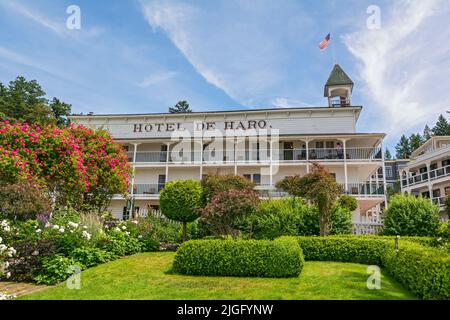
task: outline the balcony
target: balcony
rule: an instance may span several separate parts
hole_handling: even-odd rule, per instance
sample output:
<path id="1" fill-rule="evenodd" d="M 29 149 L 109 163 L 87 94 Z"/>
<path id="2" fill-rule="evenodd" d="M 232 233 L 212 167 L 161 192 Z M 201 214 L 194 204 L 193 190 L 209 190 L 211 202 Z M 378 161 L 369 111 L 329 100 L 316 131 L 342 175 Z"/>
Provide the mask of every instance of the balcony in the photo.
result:
<path id="1" fill-rule="evenodd" d="M 446 207 L 446 197 L 435 197 L 431 199 L 433 203 L 437 205 L 442 209 Z"/>
<path id="2" fill-rule="evenodd" d="M 358 198 L 371 198 L 375 197 L 377 198 L 385 196 L 383 183 L 379 182 L 380 183 L 347 183 L 347 192 L 345 189 L 345 184 L 339 183 L 343 191 L 343 194 L 347 194 L 352 195 Z M 289 196 L 288 193 L 278 189 L 274 186 L 266 185 L 260 185 L 255 188 L 260 194 L 264 198 L 277 198 L 282 197 Z"/>
<path id="3" fill-rule="evenodd" d="M 447 166 L 432 170 L 430 172 L 426 172 L 422 173 L 406 178 L 404 177 L 402 180 L 402 186 L 405 187 L 409 187 L 421 184 L 422 183 L 426 183 L 448 176 L 450 176 L 450 165 Z"/>
<path id="4" fill-rule="evenodd" d="M 169 157 L 166 151 L 136 151 L 136 163 L 164 163 L 185 164 L 200 163 L 201 158 L 205 164 L 212 163 L 248 163 L 269 162 L 271 157 L 269 149 L 261 149 L 257 150 L 213 150 L 206 152 L 195 151 L 187 152 L 170 152 Z M 334 148 L 313 148 L 308 150 L 304 149 L 280 149 L 274 151 L 274 161 L 290 162 L 309 161 L 343 161 L 345 155 L 347 161 L 376 161 L 382 159 L 381 151 L 381 147 L 369 148 L 349 148 L 339 150 Z M 131 163 L 133 160 L 134 152 L 126 152 Z"/>
<path id="5" fill-rule="evenodd" d="M 162 183 L 158 184 L 134 184 L 133 193 L 134 195 L 139 196 L 144 196 L 159 195 L 160 191 L 164 188 L 165 183 Z"/>

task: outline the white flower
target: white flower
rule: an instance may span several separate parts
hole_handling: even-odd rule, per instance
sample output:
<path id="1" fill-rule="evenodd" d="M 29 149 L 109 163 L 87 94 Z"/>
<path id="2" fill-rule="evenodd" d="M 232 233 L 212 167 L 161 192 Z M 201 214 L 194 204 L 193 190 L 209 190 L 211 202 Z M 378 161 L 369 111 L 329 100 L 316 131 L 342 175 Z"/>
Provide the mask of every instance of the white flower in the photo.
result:
<path id="1" fill-rule="evenodd" d="M 7 248 L 7 246 L 3 244 L 0 244 L 0 254 L 4 252 Z"/>
<path id="2" fill-rule="evenodd" d="M 10 232 L 11 229 L 10 229 L 9 225 L 7 225 L 3 227 L 3 230 L 6 232 Z"/>
<path id="3" fill-rule="evenodd" d="M 8 273 L 7 271 L 6 276 L 7 279 L 11 277 L 11 273 L 9 271 Z"/>
<path id="4" fill-rule="evenodd" d="M 1 244 L 3 240 L 0 236 L 0 242 Z"/>
<path id="5" fill-rule="evenodd" d="M 43 231 L 41 229 L 37 229 L 36 232 L 37 233 L 41 233 Z"/>
<path id="6" fill-rule="evenodd" d="M 9 267 L 9 263 L 7 260 L 4 264 L 4 269 L 7 269 Z"/>
<path id="7" fill-rule="evenodd" d="M 16 298 L 16 295 L 10 295 L 4 294 L 0 292 L 0 300 L 12 300 Z"/>
<path id="8" fill-rule="evenodd" d="M 114 230 L 118 232 L 120 232 L 121 231 L 117 226 Z"/>
<path id="9" fill-rule="evenodd" d="M 83 231 L 82 234 L 82 235 L 85 239 L 89 241 L 91 238 L 91 233 L 90 235 L 87 231 Z"/>
<path id="10" fill-rule="evenodd" d="M 8 249 L 7 256 L 11 258 L 12 257 L 16 254 L 16 250 L 12 247 L 11 247 Z"/>
<path id="11" fill-rule="evenodd" d="M 125 232 L 125 233 L 128 237 L 130 234 L 130 232 Z"/>
<path id="12" fill-rule="evenodd" d="M 437 241 L 441 241 L 442 239 L 440 236 L 437 240 Z M 1 242 L 1 241 L 0 240 L 0 242 Z"/>
<path id="13" fill-rule="evenodd" d="M 39 254 L 39 252 L 40 251 L 36 250 L 31 254 L 34 256 L 40 255 Z"/>
<path id="14" fill-rule="evenodd" d="M 54 225 L 52 228 L 56 230 L 60 229 L 61 228 L 57 225 Z"/>
<path id="15" fill-rule="evenodd" d="M 131 222 L 137 225 L 138 223 L 138 221 L 136 220 L 134 220 Z"/>
<path id="16" fill-rule="evenodd" d="M 126 230 L 126 226 L 124 224 L 122 227 L 122 230 Z"/>
<path id="17" fill-rule="evenodd" d="M 139 235 L 138 238 L 141 239 L 142 237 L 142 235 Z"/>
<path id="18" fill-rule="evenodd" d="M 65 231 L 64 227 L 61 227 L 59 230 L 60 233 L 64 233 Z"/>
<path id="19" fill-rule="evenodd" d="M 83 226 L 83 229 L 87 229 L 88 228 L 85 224 L 85 226 Z"/>
<path id="20" fill-rule="evenodd" d="M 74 228 L 78 228 L 79 224 L 69 221 L 68 224 L 70 227 Z"/>

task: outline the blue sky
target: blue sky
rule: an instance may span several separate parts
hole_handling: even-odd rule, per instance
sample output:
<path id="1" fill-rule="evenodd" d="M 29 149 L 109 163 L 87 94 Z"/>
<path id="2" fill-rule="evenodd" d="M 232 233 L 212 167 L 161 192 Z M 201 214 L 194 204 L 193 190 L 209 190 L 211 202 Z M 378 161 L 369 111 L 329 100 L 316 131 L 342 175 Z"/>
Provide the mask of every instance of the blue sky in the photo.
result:
<path id="1" fill-rule="evenodd" d="M 365 107 L 357 127 L 362 132 L 388 132 L 387 144 L 392 148 L 401 133 L 421 132 L 426 123 L 434 124 L 438 115 L 450 109 L 450 50 L 448 22 L 450 18 L 450 7 L 446 0 L 386 1 L 337 0 L 329 1 L 204 0 L 200 1 L 102 0 L 96 1 L 0 0 L 0 81 L 6 83 L 19 75 L 38 80 L 50 97 L 56 96 L 73 105 L 73 112 L 118 113 L 164 112 L 179 100 L 188 100 L 195 111 L 307 106 L 326 106 L 323 87 L 334 62 L 338 62 L 355 82 L 353 103 Z M 74 4 L 81 8 L 81 30 L 66 29 L 67 7 Z M 377 5 L 380 9 L 381 29 L 367 29 L 368 5 Z M 321 53 L 317 45 L 329 31 L 332 37 L 331 46 Z"/>

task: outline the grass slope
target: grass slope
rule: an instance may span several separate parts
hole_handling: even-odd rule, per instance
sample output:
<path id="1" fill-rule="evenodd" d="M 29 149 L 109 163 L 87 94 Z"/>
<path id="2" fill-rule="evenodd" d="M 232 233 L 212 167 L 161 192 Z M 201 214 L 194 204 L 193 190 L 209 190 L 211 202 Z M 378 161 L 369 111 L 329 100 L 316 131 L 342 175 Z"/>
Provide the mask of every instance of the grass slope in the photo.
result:
<path id="1" fill-rule="evenodd" d="M 366 286 L 367 277 L 366 270 L 367 266 L 353 263 L 321 262 L 307 262 L 299 278 L 283 279 L 186 276 L 167 273 L 173 261 L 174 252 L 138 254 L 86 270 L 81 275 L 81 290 L 69 290 L 64 283 L 39 292 L 21 297 L 21 299 L 187 299 L 338 299 L 415 299 L 412 295 L 386 275 L 382 275 L 381 290 L 368 290 Z"/>

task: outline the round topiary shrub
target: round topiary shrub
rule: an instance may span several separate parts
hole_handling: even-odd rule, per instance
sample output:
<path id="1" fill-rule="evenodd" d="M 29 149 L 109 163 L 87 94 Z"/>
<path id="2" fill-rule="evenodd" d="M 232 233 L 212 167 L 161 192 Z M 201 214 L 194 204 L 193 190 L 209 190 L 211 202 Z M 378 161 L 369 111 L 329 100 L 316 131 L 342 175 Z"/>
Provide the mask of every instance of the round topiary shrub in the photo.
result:
<path id="1" fill-rule="evenodd" d="M 388 209 L 383 213 L 384 225 L 383 234 L 388 235 L 419 236 L 435 236 L 440 223 L 439 211 L 439 207 L 434 204 L 428 199 L 411 195 L 398 195 L 393 197 L 392 196 Z"/>
<path id="2" fill-rule="evenodd" d="M 183 241 L 186 241 L 187 227 L 187 223 L 196 220 L 200 214 L 199 209 L 201 206 L 201 200 L 202 190 L 200 182 L 192 180 L 179 180 L 166 183 L 160 194 L 160 208 L 162 213 L 168 218 L 183 223 Z"/>

